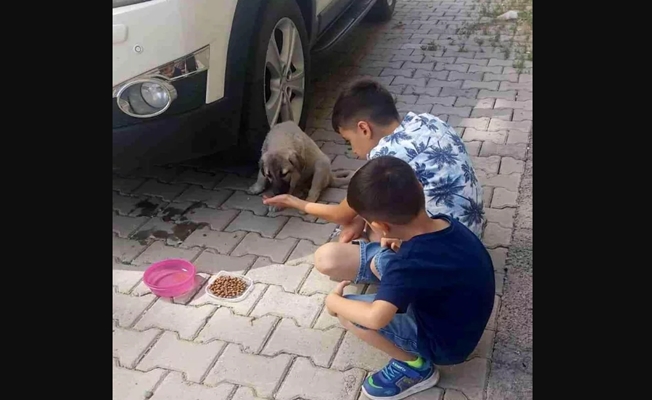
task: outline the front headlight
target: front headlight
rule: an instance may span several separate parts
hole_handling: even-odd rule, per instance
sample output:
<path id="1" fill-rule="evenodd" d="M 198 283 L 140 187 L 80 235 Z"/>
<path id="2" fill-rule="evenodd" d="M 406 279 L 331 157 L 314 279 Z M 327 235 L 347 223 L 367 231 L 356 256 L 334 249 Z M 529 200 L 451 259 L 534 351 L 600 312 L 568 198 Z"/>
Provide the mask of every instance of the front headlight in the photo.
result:
<path id="1" fill-rule="evenodd" d="M 177 97 L 177 92 L 172 83 L 176 81 L 198 73 L 208 69 L 209 46 L 182 58 L 169 63 L 118 85 L 113 88 L 113 95 L 120 110 L 130 116 L 137 118 L 150 118 L 161 114 L 166 111 Z"/>

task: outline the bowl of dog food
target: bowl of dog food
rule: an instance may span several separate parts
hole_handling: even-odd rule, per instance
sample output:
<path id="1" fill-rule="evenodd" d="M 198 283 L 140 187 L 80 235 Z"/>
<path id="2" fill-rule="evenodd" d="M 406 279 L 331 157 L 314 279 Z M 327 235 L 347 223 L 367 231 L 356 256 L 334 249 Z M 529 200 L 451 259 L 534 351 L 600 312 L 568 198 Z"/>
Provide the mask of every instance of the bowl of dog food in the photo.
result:
<path id="1" fill-rule="evenodd" d="M 148 288 L 156 295 L 162 297 L 178 297 L 188 292 L 194 287 L 196 270 L 195 266 L 187 260 L 181 259 L 167 259 L 153 264 L 144 272 L 143 281 Z"/>
<path id="2" fill-rule="evenodd" d="M 215 299 L 230 302 L 239 302 L 246 298 L 253 289 L 253 282 L 251 279 L 239 274 L 232 273 L 225 271 L 220 271 L 209 280 L 205 288 L 206 294 Z"/>

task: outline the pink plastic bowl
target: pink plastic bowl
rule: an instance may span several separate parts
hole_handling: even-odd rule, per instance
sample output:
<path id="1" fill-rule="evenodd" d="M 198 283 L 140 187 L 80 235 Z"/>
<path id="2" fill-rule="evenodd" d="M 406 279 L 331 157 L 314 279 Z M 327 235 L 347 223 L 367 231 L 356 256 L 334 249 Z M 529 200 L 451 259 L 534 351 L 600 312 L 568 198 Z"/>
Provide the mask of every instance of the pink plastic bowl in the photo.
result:
<path id="1" fill-rule="evenodd" d="M 153 264 L 144 272 L 143 281 L 148 288 L 156 295 L 162 297 L 177 297 L 186 293 L 193 288 L 195 281 L 196 268 L 193 264 L 186 260 L 180 259 L 168 259 Z"/>

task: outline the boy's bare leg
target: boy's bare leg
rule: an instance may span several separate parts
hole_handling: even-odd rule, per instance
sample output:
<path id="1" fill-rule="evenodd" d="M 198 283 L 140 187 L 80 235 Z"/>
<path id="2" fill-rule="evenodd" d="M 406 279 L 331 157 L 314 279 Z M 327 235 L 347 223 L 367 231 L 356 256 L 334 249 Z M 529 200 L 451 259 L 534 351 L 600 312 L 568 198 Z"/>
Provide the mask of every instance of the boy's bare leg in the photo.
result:
<path id="1" fill-rule="evenodd" d="M 382 351 L 393 358 L 404 362 L 417 360 L 418 356 L 407 352 L 399 348 L 393 343 L 376 331 L 362 329 L 356 326 L 352 323 L 338 316 L 340 322 L 344 328 L 351 332 L 359 338 L 370 345 Z"/>
<path id="2" fill-rule="evenodd" d="M 353 281 L 357 276 L 360 263 L 360 249 L 358 245 L 347 243 L 341 243 L 329 242 L 318 248 L 315 253 L 315 268 L 320 272 L 328 276 L 332 279 L 337 281 L 348 280 Z"/>

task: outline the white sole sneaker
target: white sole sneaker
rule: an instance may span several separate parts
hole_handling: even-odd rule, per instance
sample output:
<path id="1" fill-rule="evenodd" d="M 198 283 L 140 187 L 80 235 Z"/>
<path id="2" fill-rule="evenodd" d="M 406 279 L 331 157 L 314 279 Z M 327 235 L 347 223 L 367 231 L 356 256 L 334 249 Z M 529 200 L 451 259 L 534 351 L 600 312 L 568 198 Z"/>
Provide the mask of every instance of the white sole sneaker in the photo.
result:
<path id="1" fill-rule="evenodd" d="M 439 370 L 435 368 L 435 371 L 431 377 L 425 380 L 394 396 L 388 397 L 382 397 L 372 396 L 368 394 L 363 385 L 362 392 L 371 400 L 399 400 L 416 393 L 430 388 L 434 386 L 438 383 L 440 376 Z"/>

